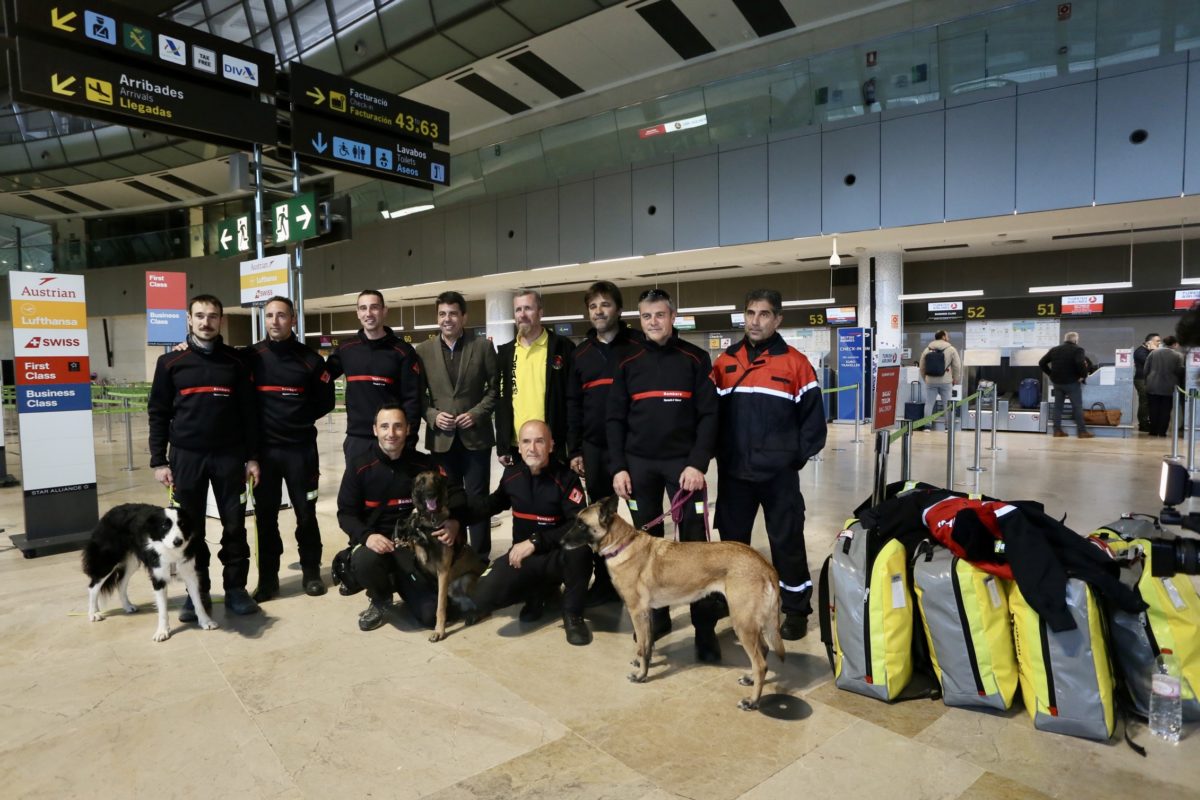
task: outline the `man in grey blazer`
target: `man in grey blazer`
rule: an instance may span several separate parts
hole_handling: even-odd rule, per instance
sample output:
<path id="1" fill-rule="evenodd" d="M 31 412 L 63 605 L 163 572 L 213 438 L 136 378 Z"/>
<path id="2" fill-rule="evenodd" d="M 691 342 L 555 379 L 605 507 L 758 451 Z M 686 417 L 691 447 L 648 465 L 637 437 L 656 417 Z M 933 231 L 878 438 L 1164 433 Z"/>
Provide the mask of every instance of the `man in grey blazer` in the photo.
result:
<path id="1" fill-rule="evenodd" d="M 460 480 L 469 496 L 486 496 L 490 488 L 491 450 L 495 443 L 492 413 L 497 401 L 497 367 L 495 351 L 490 341 L 466 333 L 466 301 L 460 293 L 448 290 L 435 298 L 440 335 L 416 346 L 416 352 L 422 363 L 425 381 L 422 410 L 426 425 L 426 448 L 451 477 Z M 469 545 L 486 561 L 490 552 L 490 525 L 485 521 L 468 527 Z"/>

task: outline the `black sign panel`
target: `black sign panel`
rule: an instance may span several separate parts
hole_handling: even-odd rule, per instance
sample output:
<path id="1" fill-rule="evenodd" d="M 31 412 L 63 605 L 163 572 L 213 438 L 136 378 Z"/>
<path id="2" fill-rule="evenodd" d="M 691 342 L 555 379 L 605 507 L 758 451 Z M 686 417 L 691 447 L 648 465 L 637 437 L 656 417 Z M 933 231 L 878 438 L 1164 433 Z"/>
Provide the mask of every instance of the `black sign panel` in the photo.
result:
<path id="1" fill-rule="evenodd" d="M 426 185 L 432 183 L 448 187 L 450 179 L 449 170 L 450 155 L 427 146 L 369 129 L 339 123 L 295 110 L 292 116 L 292 148 L 305 160 L 320 160 L 342 171 L 389 178 L 403 182 L 419 181 Z"/>
<path id="2" fill-rule="evenodd" d="M 1059 295 L 1033 295 L 1025 297 L 993 298 L 971 298 L 964 301 L 966 320 L 1056 318 L 1062 316 Z M 1146 291 L 1105 292 L 1103 316 L 1155 315 L 1164 313 L 1164 308 L 1169 308 L 1173 295 L 1173 290 L 1146 290 Z M 906 302 L 903 307 L 905 321 L 915 323 L 937 321 L 937 317 L 930 313 L 927 303 Z"/>
<path id="3" fill-rule="evenodd" d="M 277 133 L 274 106 L 251 97 L 234 95 L 159 70 L 152 64 L 135 68 L 63 49 L 29 41 L 17 40 L 17 77 L 14 99 L 35 105 L 140 128 L 151 129 L 202 140 L 213 140 L 239 146 L 246 142 L 275 143 Z"/>
<path id="4" fill-rule="evenodd" d="M 449 113 L 333 74 L 292 62 L 290 68 L 290 90 L 294 108 L 325 115 L 347 124 L 372 126 L 402 137 L 445 144 L 449 142 Z"/>
<path id="5" fill-rule="evenodd" d="M 211 82 L 230 91 L 275 93 L 274 56 L 158 17 L 139 14 L 122 6 L 95 0 L 15 0 L 15 26 L 18 36 L 29 33 L 69 48 L 103 52 L 102 57 L 162 70 L 167 74 L 180 73 L 203 83 Z"/>

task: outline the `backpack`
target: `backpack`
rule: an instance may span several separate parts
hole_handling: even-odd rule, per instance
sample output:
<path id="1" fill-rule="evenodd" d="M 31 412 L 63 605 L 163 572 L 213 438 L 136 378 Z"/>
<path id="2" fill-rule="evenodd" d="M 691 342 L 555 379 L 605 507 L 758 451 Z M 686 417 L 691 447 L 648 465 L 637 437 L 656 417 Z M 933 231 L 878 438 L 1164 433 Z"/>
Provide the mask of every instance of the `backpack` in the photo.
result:
<path id="1" fill-rule="evenodd" d="M 1149 607 L 1145 613 L 1133 614 L 1109 605 L 1108 616 L 1114 656 L 1122 682 L 1136 714 L 1147 718 L 1149 711 L 1150 683 L 1156 657 L 1164 650 L 1172 651 L 1179 661 L 1184 681 L 1182 688 L 1182 712 L 1184 721 L 1200 721 L 1200 700 L 1195 692 L 1200 686 L 1200 597 L 1188 576 L 1155 577 L 1152 573 L 1149 537 L 1162 533 L 1155 519 L 1124 517 L 1097 530 L 1091 536 L 1104 542 L 1122 565 L 1121 580 L 1137 590 Z"/>
<path id="2" fill-rule="evenodd" d="M 1018 684 L 1018 671 L 1008 606 L 1006 581 L 977 568 L 934 542 L 928 540 L 918 547 L 913 570 L 913 580 L 934 670 L 941 685 L 944 704 L 952 706 L 979 706 L 1001 710 L 1010 709 Z"/>
<path id="3" fill-rule="evenodd" d="M 1027 711 L 1038 730 L 1104 741 L 1112 736 L 1115 726 L 1115 684 L 1106 637 L 1102 610 L 1091 587 L 1077 578 L 1070 578 L 1067 583 L 1066 598 L 1068 609 L 1078 626 L 1073 630 L 1054 632 L 1026 601 L 1015 583 L 1010 584 L 1009 602 L 1022 696 Z"/>
<path id="4" fill-rule="evenodd" d="M 929 347 L 926 352 L 924 370 L 926 376 L 931 377 L 940 377 L 945 375 L 947 367 L 945 352 L 945 348 L 935 348 Z"/>

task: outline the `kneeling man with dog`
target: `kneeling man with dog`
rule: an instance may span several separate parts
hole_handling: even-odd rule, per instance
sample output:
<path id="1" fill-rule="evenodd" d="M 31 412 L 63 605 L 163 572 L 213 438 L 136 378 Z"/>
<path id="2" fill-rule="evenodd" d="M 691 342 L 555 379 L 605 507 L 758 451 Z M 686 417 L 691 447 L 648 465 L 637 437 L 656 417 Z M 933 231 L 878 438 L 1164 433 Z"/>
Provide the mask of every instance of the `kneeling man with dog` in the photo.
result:
<path id="1" fill-rule="evenodd" d="M 506 554 L 496 559 L 479 580 L 472 595 L 480 616 L 517 602 L 525 602 L 518 616 L 522 622 L 534 622 L 542 616 L 545 595 L 564 584 L 563 620 L 567 641 L 573 645 L 588 645 L 593 636 L 582 615 L 592 568 L 591 556 L 586 549 L 563 550 L 561 546 L 562 537 L 586 503 L 579 477 L 560 461 L 551 458 L 554 442 L 549 427 L 542 420 L 530 420 L 521 426 L 517 442 L 520 461 L 506 467 L 497 490 L 479 503 L 472 498 L 472 506 L 485 505 L 479 512 L 492 515 L 511 508 L 513 545 Z"/>
<path id="2" fill-rule="evenodd" d="M 398 524 L 413 513 L 413 482 L 421 472 L 440 469 L 428 455 L 414 451 L 404 453 L 410 425 L 399 403 L 385 403 L 376 413 L 373 428 L 377 440 L 374 446 L 348 462 L 338 495 L 338 521 L 354 549 L 351 561 L 353 572 L 371 600 L 368 608 L 359 616 L 359 629 L 367 631 L 381 627 L 395 591 L 399 591 L 413 617 L 427 629 L 437 625 L 438 585 L 419 565 L 413 548 L 398 545 L 393 536 Z M 431 535 L 447 546 L 454 546 L 460 538 L 460 520 L 466 511 L 467 501 L 461 484 L 448 480 L 446 505 L 449 515 L 441 529 Z"/>

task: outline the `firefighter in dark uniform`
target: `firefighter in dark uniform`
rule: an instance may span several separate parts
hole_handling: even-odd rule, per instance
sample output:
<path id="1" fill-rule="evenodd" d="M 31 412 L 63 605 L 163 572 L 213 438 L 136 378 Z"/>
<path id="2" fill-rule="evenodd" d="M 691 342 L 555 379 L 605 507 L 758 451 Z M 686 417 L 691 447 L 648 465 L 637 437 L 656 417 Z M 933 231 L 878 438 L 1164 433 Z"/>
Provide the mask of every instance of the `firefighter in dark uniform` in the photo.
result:
<path id="1" fill-rule="evenodd" d="M 396 403 L 389 403 L 378 409 L 373 426 L 376 436 L 376 444 L 347 464 L 337 499 L 339 525 L 348 536 L 352 547 L 351 566 L 358 581 L 365 589 L 370 602 L 358 621 L 360 630 L 369 631 L 380 627 L 391 604 L 394 590 L 399 592 L 412 616 L 424 627 L 432 628 L 435 623 L 437 600 L 436 581 L 418 568 L 411 548 L 394 546 L 391 536 L 395 524 L 409 515 L 413 510 L 412 490 L 414 478 L 423 471 L 442 471 L 429 455 L 405 448 L 409 435 L 409 425 L 403 409 Z M 460 539 L 461 522 L 466 510 L 466 496 L 460 484 L 451 480 L 448 484 L 448 509 L 451 515 L 442 530 L 433 532 L 445 545 L 454 546 Z"/>
<path id="2" fill-rule="evenodd" d="M 590 502 L 597 502 L 613 493 L 612 475 L 608 461 L 606 434 L 607 401 L 616 366 L 628 353 L 631 342 L 644 340 L 644 336 L 621 321 L 623 303 L 620 289 L 609 281 L 599 281 L 587 289 L 584 300 L 593 328 L 588 332 L 586 341 L 573 351 L 570 362 L 567 393 L 567 440 L 570 468 L 585 479 Z M 620 601 L 609 577 L 604 559 L 593 554 L 594 579 L 588 593 L 587 606 Z"/>
<path id="3" fill-rule="evenodd" d="M 564 585 L 563 620 L 567 641 L 573 645 L 588 645 L 593 636 L 583 616 L 584 601 L 591 572 L 590 548 L 562 549 L 560 540 L 586 502 L 578 476 L 558 460 L 550 457 L 554 444 L 548 425 L 539 420 L 530 420 L 521 427 L 518 438 L 520 461 L 505 468 L 498 488 L 487 498 L 472 501 L 473 507 L 484 503 L 488 516 L 511 508 L 513 521 L 513 544 L 508 553 L 494 560 L 471 593 L 481 617 L 495 610 L 522 601 L 526 602 L 519 615 L 521 622 L 534 622 L 542 616 L 546 591 Z"/>
<path id="4" fill-rule="evenodd" d="M 279 594 L 278 575 L 283 546 L 278 523 L 282 485 L 286 483 L 289 499 L 296 518 L 296 535 L 304 592 L 313 597 L 327 592 L 320 575 L 322 546 L 316 511 L 319 470 L 315 422 L 331 411 L 335 403 L 334 384 L 322 357 L 297 339 L 293 331 L 295 312 L 291 299 L 276 296 L 264 306 L 267 338 L 244 352 L 257 393 L 261 442 L 259 457 L 261 479 L 254 487 L 255 512 L 259 545 L 258 584 L 253 596 L 256 602 L 268 601 Z"/>
<path id="5" fill-rule="evenodd" d="M 763 509 L 773 565 L 779 573 L 784 617 L 780 632 L 784 639 L 796 640 L 806 635 L 812 585 L 804 538 L 805 506 L 799 485 L 799 470 L 826 445 L 826 427 L 817 374 L 805 355 L 785 343 L 776 330 L 783 319 L 781 294 L 775 290 L 759 289 L 747 294 L 745 312 L 746 337 L 719 356 L 711 374 L 721 400 L 717 457 L 719 494 L 714 521 L 723 541 L 750 543 L 751 533 L 760 504 Z"/>
<path id="6" fill-rule="evenodd" d="M 155 479 L 171 489 L 173 501 L 194 523 L 201 544 L 195 558 L 203 604 L 210 608 L 210 553 L 204 538 L 208 485 L 212 486 L 222 524 L 219 559 L 222 563 L 226 610 L 241 615 L 260 610 L 246 590 L 251 554 L 244 521 L 246 479 L 259 480 L 257 410 L 249 372 L 236 350 L 224 344 L 219 332 L 224 307 L 218 298 L 207 294 L 191 298 L 188 308 L 189 333 L 185 349 L 164 354 L 158 358 L 148 402 L 150 466 L 155 470 Z M 190 596 L 179 613 L 182 623 L 197 620 Z"/>
<path id="7" fill-rule="evenodd" d="M 357 301 L 357 315 L 362 327 L 355 336 L 341 343 L 328 360 L 327 366 L 332 378 L 346 376 L 345 400 L 347 419 L 343 449 L 347 465 L 359 454 L 373 451 L 376 440 L 373 429 L 376 411 L 385 403 L 399 403 L 410 422 L 408 448 L 416 448 L 421 410 L 420 362 L 411 346 L 397 337 L 385 323 L 387 308 L 379 290 L 368 289 L 360 292 Z"/>
<path id="8" fill-rule="evenodd" d="M 642 528 L 662 512 L 664 489 L 671 498 L 681 489 L 693 493 L 683 508 L 678 532 L 682 541 L 705 541 L 702 495 L 705 485 L 704 475 L 713 454 L 717 433 L 717 394 L 710 377 L 711 363 L 706 352 L 680 339 L 674 331 L 675 307 L 667 291 L 652 288 L 639 297 L 639 314 L 646 341 L 631 343 L 630 353 L 617 365 L 607 407 L 607 433 L 614 492 L 627 501 L 636 527 Z M 707 662 L 719 661 L 720 651 L 714 628 L 723 606 L 718 596 L 709 596 L 691 605 L 697 659 Z M 652 610 L 652 630 L 655 640 L 671 630 L 669 608 Z M 652 535 L 663 536 L 661 523 L 648 530 Z"/>

